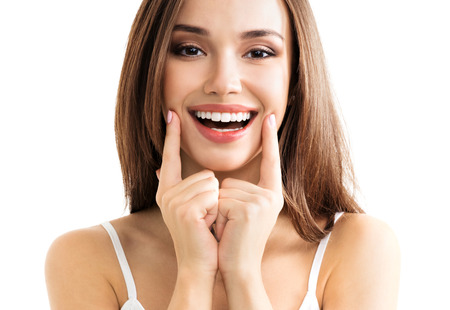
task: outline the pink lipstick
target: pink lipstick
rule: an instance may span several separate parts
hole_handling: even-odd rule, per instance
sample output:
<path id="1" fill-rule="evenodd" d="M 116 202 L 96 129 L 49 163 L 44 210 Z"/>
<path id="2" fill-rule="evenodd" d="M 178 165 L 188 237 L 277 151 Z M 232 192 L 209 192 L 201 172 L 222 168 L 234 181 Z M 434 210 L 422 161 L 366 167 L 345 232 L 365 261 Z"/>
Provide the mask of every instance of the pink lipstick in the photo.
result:
<path id="1" fill-rule="evenodd" d="M 244 136 L 249 129 L 258 113 L 255 109 L 239 105 L 207 104 L 203 105 L 198 105 L 189 108 L 189 112 L 193 119 L 196 127 L 203 136 L 214 143 L 227 143 L 235 141 Z"/>

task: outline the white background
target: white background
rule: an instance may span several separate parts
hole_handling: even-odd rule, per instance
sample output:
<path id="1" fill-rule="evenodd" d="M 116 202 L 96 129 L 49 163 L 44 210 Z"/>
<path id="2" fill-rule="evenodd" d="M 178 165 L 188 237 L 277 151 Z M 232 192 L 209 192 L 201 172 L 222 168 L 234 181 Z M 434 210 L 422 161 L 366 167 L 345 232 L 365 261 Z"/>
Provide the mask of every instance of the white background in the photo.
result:
<path id="1" fill-rule="evenodd" d="M 47 249 L 57 236 L 67 231 L 97 224 L 125 214 L 120 168 L 115 148 L 113 124 L 116 91 L 129 29 L 140 2 L 136 0 L 119 1 L 115 0 L 43 1 L 1 1 L 0 6 L 0 200 L 1 211 L 0 232 L 0 292 L 1 308 L 48 309 L 43 267 Z M 351 0 L 311 0 L 321 34 L 335 92 L 343 112 L 349 134 L 354 162 L 362 193 L 362 204 L 368 213 L 387 222 L 397 234 L 402 249 L 402 273 L 399 309 L 442 309 L 447 305 L 450 252 L 450 238 L 446 225 L 450 216 L 448 194 L 450 169 L 449 74 L 450 70 L 449 19 L 446 1 L 385 0 L 373 1 Z"/>

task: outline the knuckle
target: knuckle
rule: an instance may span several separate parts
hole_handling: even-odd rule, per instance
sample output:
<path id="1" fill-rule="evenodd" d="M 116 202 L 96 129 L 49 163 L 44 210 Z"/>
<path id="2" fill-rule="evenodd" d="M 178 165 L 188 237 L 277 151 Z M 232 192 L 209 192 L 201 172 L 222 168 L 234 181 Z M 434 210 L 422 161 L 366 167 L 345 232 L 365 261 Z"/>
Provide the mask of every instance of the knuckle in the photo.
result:
<path id="1" fill-rule="evenodd" d="M 174 208 L 174 210 L 173 211 L 175 216 L 180 220 L 185 220 L 187 218 L 188 212 L 187 213 L 188 209 L 183 206 L 179 206 L 178 208 Z"/>
<path id="2" fill-rule="evenodd" d="M 243 215 L 245 220 L 248 221 L 249 221 L 256 218 L 260 211 L 260 207 L 256 204 L 252 203 L 248 203 L 250 204 L 246 204 L 244 210 Z"/>
<path id="3" fill-rule="evenodd" d="M 209 180 L 211 188 L 214 192 L 218 192 L 219 190 L 219 183 L 218 179 L 214 177 L 210 177 Z"/>
<path id="4" fill-rule="evenodd" d="M 202 171 L 208 176 L 213 177 L 215 176 L 213 171 L 211 170 L 206 169 Z"/>
<path id="5" fill-rule="evenodd" d="M 260 195 L 256 195 L 254 199 L 254 200 L 256 204 L 257 205 L 261 207 L 265 207 L 266 206 L 268 201 L 267 199 L 268 197 Z"/>
<path id="6" fill-rule="evenodd" d="M 274 196 L 272 204 L 277 212 L 278 214 L 281 211 L 284 205 L 284 198 L 282 194 L 281 193 Z"/>
<path id="7" fill-rule="evenodd" d="M 268 200 L 271 200 L 273 196 L 273 192 L 271 190 L 264 188 L 262 188 L 260 195 L 262 197 L 263 197 Z"/>
<path id="8" fill-rule="evenodd" d="M 282 194 L 275 191 L 275 192 L 271 190 L 265 189 L 264 189 L 262 193 L 262 197 L 263 195 L 267 200 L 270 206 L 276 204 L 277 205 L 284 202 L 284 198 Z"/>
<path id="9" fill-rule="evenodd" d="M 160 207 L 161 207 L 162 199 L 160 191 L 158 190 L 155 197 L 157 205 Z"/>
<path id="10" fill-rule="evenodd" d="M 213 171 L 206 169 L 203 170 L 198 173 L 200 174 L 202 178 L 208 179 L 209 178 L 215 177 L 215 175 Z"/>
<path id="11" fill-rule="evenodd" d="M 214 184 L 215 183 L 217 179 L 216 180 L 215 176 L 208 176 L 206 179 L 208 183 Z"/>
<path id="12" fill-rule="evenodd" d="M 284 204 L 284 197 L 282 193 L 278 193 L 280 194 L 277 194 L 276 198 L 278 202 L 282 205 Z"/>
<path id="13" fill-rule="evenodd" d="M 167 204 L 167 195 L 165 194 L 160 194 L 160 199 L 161 203 L 160 207 L 166 206 Z"/>
<path id="14" fill-rule="evenodd" d="M 172 196 L 169 190 L 162 195 L 161 200 L 162 207 L 168 210 L 171 210 L 175 208 L 175 206 L 179 205 L 179 203 L 177 197 L 172 197 Z"/>

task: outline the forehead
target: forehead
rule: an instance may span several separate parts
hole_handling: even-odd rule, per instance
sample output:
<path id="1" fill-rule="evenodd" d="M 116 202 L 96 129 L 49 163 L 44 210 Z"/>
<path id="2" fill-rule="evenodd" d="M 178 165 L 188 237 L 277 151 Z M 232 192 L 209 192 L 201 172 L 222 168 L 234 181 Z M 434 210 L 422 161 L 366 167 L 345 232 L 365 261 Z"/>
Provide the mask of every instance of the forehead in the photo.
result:
<path id="1" fill-rule="evenodd" d="M 176 21 L 177 24 L 186 24 L 198 26 L 212 30 L 221 31 L 228 31 L 241 32 L 247 30 L 269 28 L 279 32 L 283 34 L 287 34 L 289 30 L 289 15 L 285 4 L 283 0 L 185 0 Z"/>

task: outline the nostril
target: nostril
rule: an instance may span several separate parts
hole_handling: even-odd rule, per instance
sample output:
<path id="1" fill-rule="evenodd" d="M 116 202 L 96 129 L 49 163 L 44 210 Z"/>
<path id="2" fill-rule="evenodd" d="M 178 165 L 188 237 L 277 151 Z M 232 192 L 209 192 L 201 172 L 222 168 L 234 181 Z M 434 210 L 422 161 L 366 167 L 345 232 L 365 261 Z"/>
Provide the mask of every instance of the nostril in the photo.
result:
<path id="1" fill-rule="evenodd" d="M 241 80 L 238 74 L 233 73 L 229 72 L 229 65 L 226 69 L 220 70 L 220 68 L 216 69 L 218 71 L 214 73 L 214 75 L 207 80 L 203 87 L 203 92 L 209 95 L 214 95 L 223 96 L 231 94 L 238 94 L 242 92 L 242 87 Z"/>

